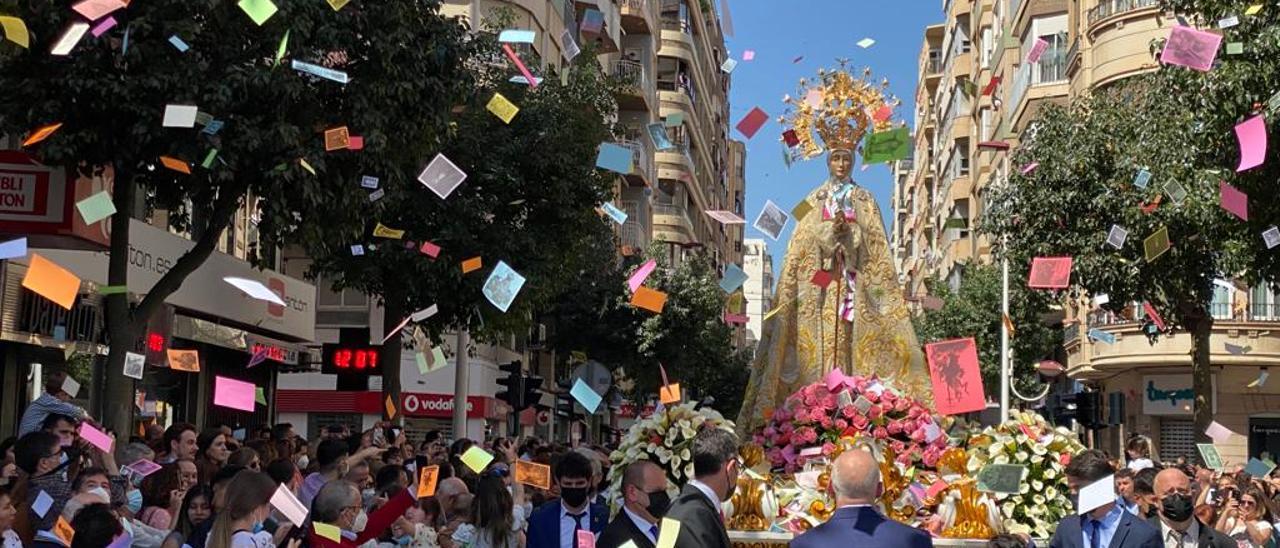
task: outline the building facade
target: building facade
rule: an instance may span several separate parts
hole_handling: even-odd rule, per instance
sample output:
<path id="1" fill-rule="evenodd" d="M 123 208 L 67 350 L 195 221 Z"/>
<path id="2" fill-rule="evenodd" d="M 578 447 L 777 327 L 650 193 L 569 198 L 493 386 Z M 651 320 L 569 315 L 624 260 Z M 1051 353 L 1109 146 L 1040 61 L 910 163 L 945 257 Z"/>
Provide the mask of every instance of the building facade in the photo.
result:
<path id="1" fill-rule="evenodd" d="M 967 265 L 990 260 L 990 242 L 974 229 L 982 218 L 986 190 L 1005 181 L 1013 168 L 1008 155 L 1032 126 L 1041 108 L 1158 68 L 1150 44 L 1166 37 L 1176 18 L 1160 9 L 1156 0 L 950 0 L 943 3 L 942 23 L 926 27 L 919 57 L 913 164 L 895 172 L 893 250 L 909 296 L 927 293 L 923 282 L 928 277 L 958 284 Z M 1190 336 L 1182 331 L 1150 343 L 1140 331 L 1141 307 L 1117 315 L 1101 312 L 1091 302 L 1065 303 L 1064 351 L 1067 375 L 1085 388 L 1103 393 L 1104 417 L 1112 426 L 1096 431 L 1092 443 L 1116 455 L 1123 454 L 1123 440 L 1132 433 L 1150 436 L 1161 459 L 1196 458 L 1191 411 Z M 1215 318 L 1210 345 L 1216 420 L 1237 434 L 1218 446 L 1224 458 L 1239 463 L 1251 457 L 1280 454 L 1280 386 L 1267 380 L 1268 367 L 1278 367 L 1273 349 L 1280 349 L 1276 292 L 1223 278 L 1215 281 L 1215 293 L 1210 307 Z M 1117 341 L 1110 344 L 1090 339 L 1086 334 L 1093 327 L 1114 335 Z M 1039 39 L 1047 44 L 1037 62 L 1028 62 L 1028 55 Z"/>
<path id="2" fill-rule="evenodd" d="M 762 335 L 763 317 L 773 308 L 774 280 L 774 271 L 772 259 L 766 241 L 761 238 L 745 239 L 743 265 L 748 278 L 744 285 L 744 293 L 746 301 L 746 315 L 748 319 L 746 327 L 746 348 L 753 351 Z"/>

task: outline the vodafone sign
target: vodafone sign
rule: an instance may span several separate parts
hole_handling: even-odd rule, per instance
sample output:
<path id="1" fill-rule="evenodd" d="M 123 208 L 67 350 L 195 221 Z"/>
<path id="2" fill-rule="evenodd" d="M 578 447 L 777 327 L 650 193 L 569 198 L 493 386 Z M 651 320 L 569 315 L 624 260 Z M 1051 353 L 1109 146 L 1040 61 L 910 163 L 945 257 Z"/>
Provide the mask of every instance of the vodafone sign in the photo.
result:
<path id="1" fill-rule="evenodd" d="M 407 416 L 437 418 L 451 418 L 453 413 L 454 401 L 453 396 L 438 394 L 404 393 L 402 399 L 401 411 Z M 483 397 L 471 396 L 467 400 L 467 418 L 485 418 Z"/>

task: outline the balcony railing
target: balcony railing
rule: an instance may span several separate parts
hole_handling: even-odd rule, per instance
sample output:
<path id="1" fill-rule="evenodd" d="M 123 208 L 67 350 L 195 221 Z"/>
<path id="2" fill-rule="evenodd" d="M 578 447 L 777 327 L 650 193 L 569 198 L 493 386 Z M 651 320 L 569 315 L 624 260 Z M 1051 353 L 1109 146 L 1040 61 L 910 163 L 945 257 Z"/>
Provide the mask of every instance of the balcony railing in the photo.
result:
<path id="1" fill-rule="evenodd" d="M 1065 58 L 1065 64 L 1068 66 L 1072 65 L 1074 61 L 1079 54 L 1079 36 L 1077 35 L 1072 41 L 1067 51 Z"/>
<path id="2" fill-rule="evenodd" d="M 1101 0 L 1099 4 L 1087 11 L 1087 21 L 1090 26 L 1103 19 L 1119 14 L 1144 8 L 1158 6 L 1158 0 Z"/>
<path id="3" fill-rule="evenodd" d="M 647 74 L 643 66 L 640 62 L 622 59 L 613 62 L 610 68 L 610 74 L 637 92 L 641 92 L 648 87 L 647 80 Z"/>
<path id="4" fill-rule="evenodd" d="M 631 140 L 623 140 L 619 144 L 631 149 L 633 156 L 632 174 L 640 175 L 650 182 L 654 181 L 654 174 L 653 155 L 651 151 L 651 147 L 646 139 L 635 139 Z"/>
<path id="5" fill-rule="evenodd" d="M 928 59 L 926 63 L 926 75 L 935 75 L 940 73 L 942 69 L 942 59 L 938 57 L 933 57 L 935 58 Z"/>

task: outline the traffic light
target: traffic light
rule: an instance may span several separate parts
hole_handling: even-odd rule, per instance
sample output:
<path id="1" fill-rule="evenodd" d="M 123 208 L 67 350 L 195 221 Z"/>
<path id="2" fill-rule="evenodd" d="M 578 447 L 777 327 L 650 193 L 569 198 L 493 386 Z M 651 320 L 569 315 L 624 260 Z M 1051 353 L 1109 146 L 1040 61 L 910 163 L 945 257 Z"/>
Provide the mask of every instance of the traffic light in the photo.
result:
<path id="1" fill-rule="evenodd" d="M 1071 421 L 1076 419 L 1078 415 L 1077 402 L 1077 394 L 1061 394 L 1055 393 L 1049 395 L 1046 400 L 1046 409 L 1049 413 L 1051 421 L 1058 426 L 1071 427 Z"/>
<path id="2" fill-rule="evenodd" d="M 517 412 L 521 410 L 520 401 L 524 394 L 522 389 L 523 379 L 523 370 L 521 361 L 514 361 L 509 363 L 500 365 L 499 369 L 507 374 L 503 377 L 498 379 L 497 383 L 506 388 L 500 391 L 494 396 L 498 399 L 507 403 Z"/>
<path id="3" fill-rule="evenodd" d="M 573 421 L 575 414 L 575 400 L 569 392 L 567 382 L 560 382 L 559 385 L 562 390 L 555 394 L 555 412 L 556 416 L 565 418 Z"/>
<path id="4" fill-rule="evenodd" d="M 1084 427 L 1092 429 L 1098 429 L 1107 425 L 1103 419 L 1102 398 L 1100 392 L 1082 392 L 1077 395 L 1076 403 L 1077 405 L 1076 418 Z"/>
<path id="5" fill-rule="evenodd" d="M 543 381 L 543 377 L 536 375 L 525 375 L 522 380 L 522 398 L 519 405 L 514 407 L 517 412 L 522 411 L 527 408 L 532 407 L 539 403 L 541 396 L 541 388 Z"/>

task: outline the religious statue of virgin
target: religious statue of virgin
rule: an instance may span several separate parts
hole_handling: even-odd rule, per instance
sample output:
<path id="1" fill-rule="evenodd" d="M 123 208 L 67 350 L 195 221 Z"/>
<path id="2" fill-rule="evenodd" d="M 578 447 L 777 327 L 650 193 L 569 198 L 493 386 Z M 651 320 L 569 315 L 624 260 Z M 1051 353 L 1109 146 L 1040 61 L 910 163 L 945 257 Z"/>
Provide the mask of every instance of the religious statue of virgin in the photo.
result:
<path id="1" fill-rule="evenodd" d="M 883 91 L 888 82 L 877 86 L 853 75 L 843 70 L 821 71 L 818 80 L 801 80 L 798 97 L 788 99 L 788 112 L 779 121 L 791 129 L 785 135 L 794 153 L 807 159 L 826 154 L 829 177 L 793 210 L 796 226 L 786 252 L 773 299 L 774 309 L 765 316 L 748 387 L 737 423 L 741 432 L 752 432 L 792 393 L 823 378 L 833 368 L 864 376 L 877 375 L 905 394 L 931 405 L 930 381 L 891 258 L 881 213 L 872 194 L 851 179 L 855 152 L 865 133 L 889 130 L 891 106 Z"/>

